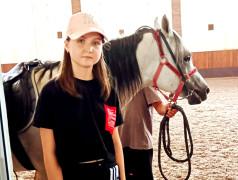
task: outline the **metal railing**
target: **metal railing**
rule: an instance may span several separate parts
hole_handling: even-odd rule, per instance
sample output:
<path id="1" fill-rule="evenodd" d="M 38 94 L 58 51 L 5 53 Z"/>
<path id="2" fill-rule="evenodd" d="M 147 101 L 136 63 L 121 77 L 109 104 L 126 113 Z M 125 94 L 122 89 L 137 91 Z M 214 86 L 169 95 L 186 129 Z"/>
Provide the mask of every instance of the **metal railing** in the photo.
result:
<path id="1" fill-rule="evenodd" d="M 9 136 L 8 125 L 6 108 L 5 97 L 3 88 L 2 73 L 1 68 L 1 64 L 0 66 L 0 180 L 12 180 L 13 178 L 13 169 L 11 153 Z"/>

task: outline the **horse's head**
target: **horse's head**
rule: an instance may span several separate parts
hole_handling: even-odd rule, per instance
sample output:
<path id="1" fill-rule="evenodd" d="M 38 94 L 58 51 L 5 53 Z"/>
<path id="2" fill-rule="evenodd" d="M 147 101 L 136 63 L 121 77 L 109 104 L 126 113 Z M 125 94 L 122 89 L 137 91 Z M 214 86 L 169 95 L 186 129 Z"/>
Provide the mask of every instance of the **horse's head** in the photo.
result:
<path id="1" fill-rule="evenodd" d="M 137 54 L 138 62 L 141 72 L 144 85 L 145 86 L 151 85 L 152 83 L 162 90 L 173 93 L 175 94 L 179 92 L 180 96 L 188 99 L 188 104 L 198 104 L 207 99 L 207 95 L 210 91 L 207 84 L 203 78 L 194 66 L 192 60 L 192 55 L 190 51 L 185 47 L 179 35 L 175 32 L 171 30 L 170 24 L 166 16 L 162 17 L 161 29 L 158 28 L 158 23 L 159 22 L 155 21 L 155 25 L 157 29 L 154 33 L 145 33 L 143 39 L 139 44 L 137 50 Z M 177 90 L 181 82 L 182 80 L 184 84 L 181 93 Z M 145 61 L 145 57 L 149 57 L 150 61 Z M 160 64 L 162 61 L 162 65 Z"/>

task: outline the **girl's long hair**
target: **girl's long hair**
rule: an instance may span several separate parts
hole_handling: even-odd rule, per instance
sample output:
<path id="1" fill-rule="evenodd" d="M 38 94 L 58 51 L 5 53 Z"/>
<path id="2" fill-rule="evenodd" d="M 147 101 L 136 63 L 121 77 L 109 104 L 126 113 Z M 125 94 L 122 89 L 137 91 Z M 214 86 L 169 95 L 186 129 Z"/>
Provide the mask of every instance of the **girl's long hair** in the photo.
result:
<path id="1" fill-rule="evenodd" d="M 72 65 L 70 55 L 65 49 L 62 63 L 61 64 L 61 70 L 59 76 L 55 79 L 59 81 L 60 86 L 62 89 L 64 91 L 68 93 L 72 96 L 82 98 L 82 94 L 79 93 L 76 88 L 76 83 L 75 79 L 73 75 Z M 109 76 L 109 72 L 107 69 L 106 64 L 103 57 L 103 51 L 100 58 L 100 59 L 93 67 L 93 77 L 99 81 L 101 87 L 100 96 L 104 101 L 107 100 L 110 94 L 111 89 Z"/>

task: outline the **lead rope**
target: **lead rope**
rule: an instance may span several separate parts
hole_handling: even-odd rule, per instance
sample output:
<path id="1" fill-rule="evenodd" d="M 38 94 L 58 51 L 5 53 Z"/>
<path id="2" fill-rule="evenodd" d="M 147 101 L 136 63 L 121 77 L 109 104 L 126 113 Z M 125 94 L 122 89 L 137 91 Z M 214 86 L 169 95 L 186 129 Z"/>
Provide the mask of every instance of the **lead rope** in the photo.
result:
<path id="1" fill-rule="evenodd" d="M 167 111 L 166 112 L 160 124 L 159 138 L 158 149 L 158 163 L 161 175 L 162 175 L 165 180 L 168 180 L 165 176 L 162 169 L 161 162 L 161 141 L 162 139 L 163 143 L 164 150 L 168 156 L 168 157 L 174 161 L 181 163 L 188 161 L 188 173 L 185 180 L 188 180 L 191 173 L 191 159 L 193 152 L 193 144 L 189 126 L 187 118 L 184 112 L 183 108 L 177 105 L 173 105 L 172 109 L 177 109 L 182 115 L 183 116 L 184 130 L 184 135 L 185 143 L 187 158 L 182 160 L 174 158 L 172 155 L 172 151 L 170 147 L 170 142 L 169 123 L 169 119 L 171 118 L 166 117 Z M 190 153 L 189 150 L 188 139 L 187 139 L 189 136 L 190 146 Z M 167 145 L 166 142 L 166 134 L 167 136 Z"/>

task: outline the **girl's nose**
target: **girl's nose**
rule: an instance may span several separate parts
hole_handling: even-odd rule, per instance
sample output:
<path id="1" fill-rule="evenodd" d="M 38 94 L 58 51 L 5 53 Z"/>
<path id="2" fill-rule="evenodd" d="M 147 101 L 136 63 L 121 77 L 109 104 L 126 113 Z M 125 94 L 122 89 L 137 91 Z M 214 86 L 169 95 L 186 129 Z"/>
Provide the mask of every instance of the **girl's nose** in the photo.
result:
<path id="1" fill-rule="evenodd" d="M 93 47 L 91 45 L 89 48 L 90 52 L 93 52 Z"/>
<path id="2" fill-rule="evenodd" d="M 89 45 L 85 48 L 86 53 L 87 52 L 93 52 L 93 46 Z"/>

